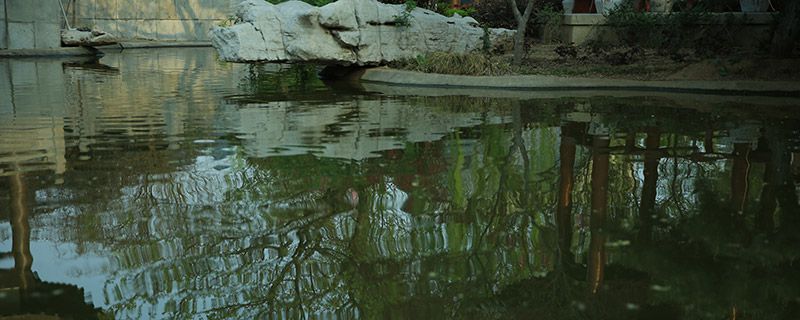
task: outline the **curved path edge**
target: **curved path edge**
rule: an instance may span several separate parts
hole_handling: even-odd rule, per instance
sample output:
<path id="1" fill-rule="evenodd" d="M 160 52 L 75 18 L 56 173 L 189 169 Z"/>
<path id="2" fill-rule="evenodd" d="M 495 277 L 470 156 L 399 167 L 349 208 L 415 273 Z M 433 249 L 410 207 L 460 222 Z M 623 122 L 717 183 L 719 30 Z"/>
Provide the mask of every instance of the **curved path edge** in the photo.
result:
<path id="1" fill-rule="evenodd" d="M 683 80 L 633 80 L 533 75 L 489 76 L 474 76 L 435 74 L 379 67 L 364 70 L 360 77 L 360 81 L 406 86 L 436 87 L 447 88 L 465 88 L 532 91 L 553 90 L 613 90 L 679 92 L 692 93 L 800 97 L 800 82 L 794 81 L 764 81 L 742 80 L 719 81 Z"/>
<path id="2" fill-rule="evenodd" d="M 121 42 L 114 44 L 91 47 L 63 47 L 43 49 L 0 49 L 0 58 L 18 58 L 41 57 L 87 56 L 98 55 L 98 51 L 117 51 L 125 49 L 173 48 L 211 47 L 210 41 L 175 41 L 171 42 L 165 41 L 133 41 L 131 42 Z"/>

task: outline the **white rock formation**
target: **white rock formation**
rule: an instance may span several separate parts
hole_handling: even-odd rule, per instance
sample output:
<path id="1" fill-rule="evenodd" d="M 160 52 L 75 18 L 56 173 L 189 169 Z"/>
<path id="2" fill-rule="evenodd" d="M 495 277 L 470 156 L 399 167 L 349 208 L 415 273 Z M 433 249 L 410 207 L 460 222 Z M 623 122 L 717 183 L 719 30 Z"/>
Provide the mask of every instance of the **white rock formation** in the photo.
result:
<path id="1" fill-rule="evenodd" d="M 236 23 L 228 27 L 215 27 L 210 34 L 213 46 L 218 50 L 221 58 L 227 61 L 244 62 L 268 61 L 277 62 L 310 62 L 346 65 L 377 65 L 403 58 L 413 58 L 421 54 L 432 52 L 445 52 L 464 53 L 481 49 L 484 45 L 484 31 L 473 18 L 460 16 L 446 17 L 429 10 L 417 8 L 405 15 L 405 5 L 384 4 L 373 0 L 340 0 L 321 7 L 316 7 L 300 1 L 290 1 L 275 5 L 262 0 L 244 0 L 236 8 Z M 490 43 L 510 42 L 514 31 L 503 29 L 488 29 Z M 408 16 L 406 25 L 399 23 L 398 17 Z"/>
<path id="2" fill-rule="evenodd" d="M 61 32 L 61 41 L 63 46 L 98 46 L 118 43 L 117 38 L 110 34 L 99 30 L 91 30 L 63 29 Z"/>

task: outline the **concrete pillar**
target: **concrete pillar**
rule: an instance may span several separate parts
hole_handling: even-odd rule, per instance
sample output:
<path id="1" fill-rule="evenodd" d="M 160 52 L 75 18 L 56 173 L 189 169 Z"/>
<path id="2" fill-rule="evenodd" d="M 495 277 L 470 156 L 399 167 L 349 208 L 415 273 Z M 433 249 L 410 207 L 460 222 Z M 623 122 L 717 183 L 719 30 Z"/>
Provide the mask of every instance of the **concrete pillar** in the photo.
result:
<path id="1" fill-rule="evenodd" d="M 6 0 L 0 0 L 0 49 L 7 49 L 8 45 L 7 40 L 7 23 L 6 8 L 5 10 L 6 4 Z"/>
<path id="2" fill-rule="evenodd" d="M 3 58 L 0 62 L 0 118 L 6 117 L 10 118 L 13 113 L 14 108 L 13 101 L 12 88 L 10 68 L 9 64 L 9 60 Z"/>

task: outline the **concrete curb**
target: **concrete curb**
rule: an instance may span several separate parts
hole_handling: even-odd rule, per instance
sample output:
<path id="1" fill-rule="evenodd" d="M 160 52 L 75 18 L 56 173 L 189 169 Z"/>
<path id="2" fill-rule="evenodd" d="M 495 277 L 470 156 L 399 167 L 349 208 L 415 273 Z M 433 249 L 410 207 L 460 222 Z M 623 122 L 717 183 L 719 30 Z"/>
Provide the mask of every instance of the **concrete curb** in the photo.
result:
<path id="1" fill-rule="evenodd" d="M 645 91 L 714 94 L 719 94 L 743 96 L 751 95 L 762 96 L 800 97 L 800 82 L 783 81 L 647 81 L 591 78 L 573 78 L 553 76 L 534 75 L 494 76 L 470 76 L 433 74 L 393 69 L 383 67 L 366 69 L 360 77 L 360 81 L 402 86 L 447 88 L 532 91 L 582 90 L 605 91 Z"/>
<path id="2" fill-rule="evenodd" d="M 0 50 L 0 58 L 14 58 L 37 57 L 53 57 L 76 56 L 94 56 L 98 54 L 98 50 L 93 50 L 89 48 L 79 47 L 60 47 L 62 48 L 40 49 L 16 49 Z"/>
<path id="3" fill-rule="evenodd" d="M 133 42 L 121 42 L 113 45 L 101 46 L 96 48 L 101 49 L 131 49 L 154 48 L 171 48 L 194 47 L 211 47 L 211 41 L 190 41 L 170 42 L 148 41 L 135 41 Z"/>
<path id="4" fill-rule="evenodd" d="M 155 48 L 180 48 L 203 47 L 211 47 L 211 41 L 192 41 L 170 42 L 143 41 L 141 42 L 121 42 L 116 44 L 93 47 L 64 47 L 45 49 L 6 49 L 0 50 L 0 58 L 46 57 L 77 56 L 91 56 L 100 54 L 102 50 L 117 50 L 132 49 Z"/>

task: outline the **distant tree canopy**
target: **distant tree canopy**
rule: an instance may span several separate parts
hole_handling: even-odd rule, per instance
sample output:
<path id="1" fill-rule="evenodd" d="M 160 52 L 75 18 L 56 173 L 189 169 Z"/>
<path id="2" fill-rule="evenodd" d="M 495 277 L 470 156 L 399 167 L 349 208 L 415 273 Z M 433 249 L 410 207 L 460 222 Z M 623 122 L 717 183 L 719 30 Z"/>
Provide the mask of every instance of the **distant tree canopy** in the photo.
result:
<path id="1" fill-rule="evenodd" d="M 791 56 L 795 47 L 800 39 L 800 1 L 788 1 L 781 15 L 778 26 L 773 36 L 771 47 L 771 53 L 776 56 L 783 57 Z"/>

